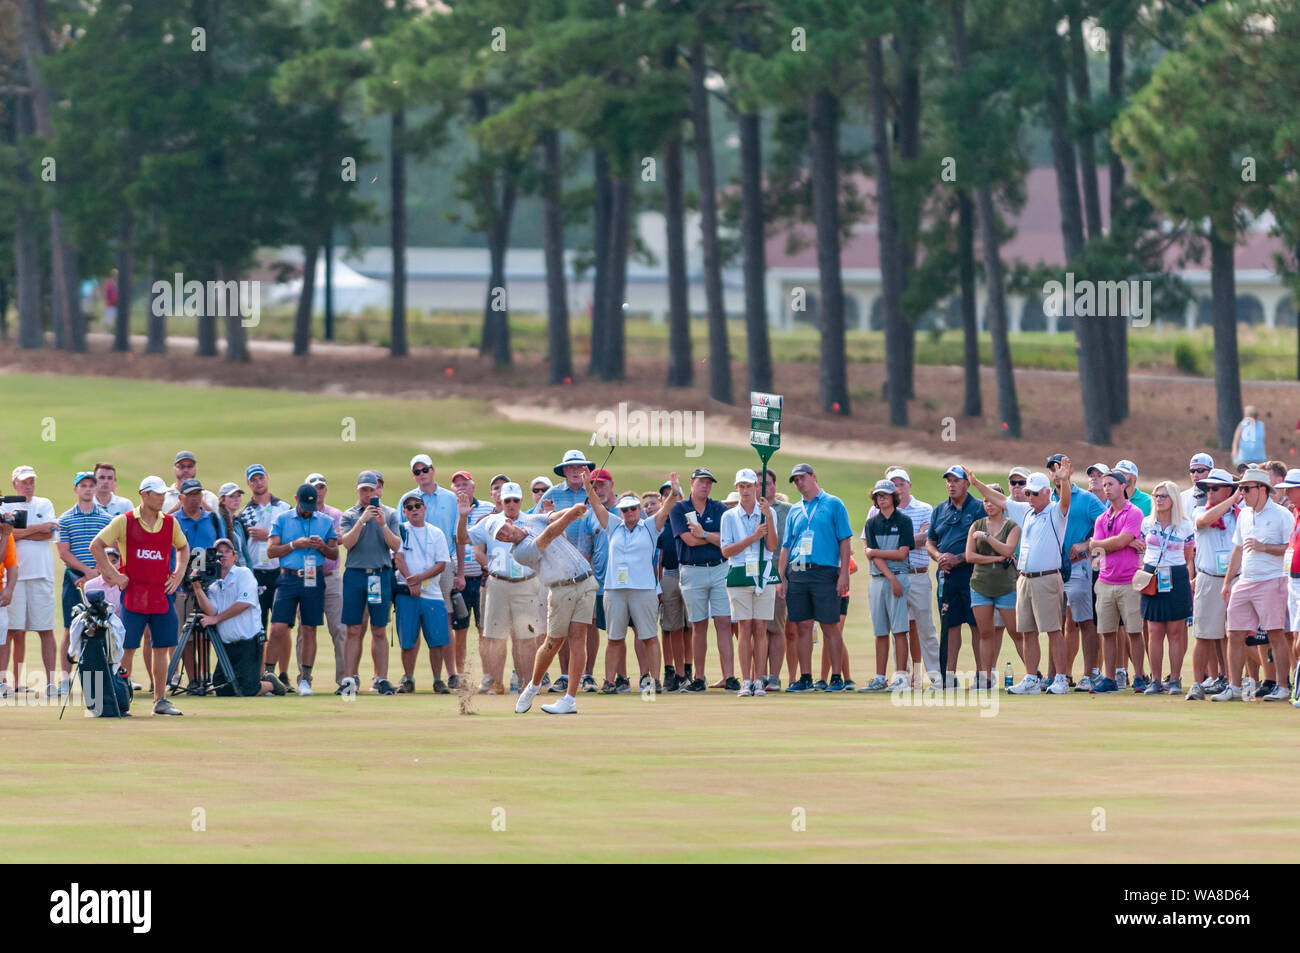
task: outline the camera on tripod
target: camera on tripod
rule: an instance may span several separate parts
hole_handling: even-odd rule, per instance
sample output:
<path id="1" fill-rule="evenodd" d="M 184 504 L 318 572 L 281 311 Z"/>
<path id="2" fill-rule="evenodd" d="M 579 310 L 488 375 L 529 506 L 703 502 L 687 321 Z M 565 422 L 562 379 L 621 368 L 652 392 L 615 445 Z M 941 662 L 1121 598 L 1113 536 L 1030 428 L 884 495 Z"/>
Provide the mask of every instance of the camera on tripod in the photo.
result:
<path id="1" fill-rule="evenodd" d="M 7 514 L 0 514 L 0 523 L 5 523 L 16 529 L 25 529 L 27 525 L 27 510 L 22 510 Z M 0 504 L 21 503 L 27 503 L 27 498 L 21 495 L 5 495 L 0 498 Z"/>
<path id="2" fill-rule="evenodd" d="M 194 582 L 198 582 L 206 593 L 209 586 L 220 577 L 221 568 L 218 550 L 214 547 L 200 548 L 191 553 L 185 580 L 187 587 Z"/>

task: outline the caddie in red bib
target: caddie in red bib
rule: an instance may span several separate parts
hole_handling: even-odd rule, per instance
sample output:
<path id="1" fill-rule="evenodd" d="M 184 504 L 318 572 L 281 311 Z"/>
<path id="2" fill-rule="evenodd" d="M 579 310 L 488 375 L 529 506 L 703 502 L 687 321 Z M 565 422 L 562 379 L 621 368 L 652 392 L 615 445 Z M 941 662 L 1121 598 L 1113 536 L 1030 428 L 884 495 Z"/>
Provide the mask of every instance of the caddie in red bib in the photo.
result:
<path id="1" fill-rule="evenodd" d="M 141 505 L 130 512 L 116 516 L 93 540 L 91 549 L 107 583 L 122 587 L 122 618 L 126 632 L 124 646 L 128 667 L 131 654 L 140 647 L 145 627 L 149 629 L 152 647 L 145 661 L 153 677 L 156 714 L 181 715 L 164 696 L 170 652 L 178 643 L 178 622 L 172 599 L 188 565 L 189 546 L 178 522 L 161 511 L 167 486 L 159 476 L 148 476 L 140 485 Z M 120 568 L 114 568 L 106 558 L 106 549 L 114 544 L 122 556 Z"/>

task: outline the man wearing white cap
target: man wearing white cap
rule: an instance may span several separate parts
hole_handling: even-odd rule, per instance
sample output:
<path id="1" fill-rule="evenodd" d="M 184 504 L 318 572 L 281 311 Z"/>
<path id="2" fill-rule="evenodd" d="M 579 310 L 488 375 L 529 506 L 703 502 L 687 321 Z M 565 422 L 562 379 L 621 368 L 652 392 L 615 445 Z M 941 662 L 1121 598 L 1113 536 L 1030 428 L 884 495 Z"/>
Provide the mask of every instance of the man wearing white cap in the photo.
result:
<path id="1" fill-rule="evenodd" d="M 268 473 L 260 463 L 246 466 L 245 477 L 251 492 L 250 498 L 237 516 L 247 532 L 249 566 L 258 582 L 261 611 L 261 622 L 263 629 L 269 631 L 269 617 L 274 601 L 274 595 L 280 574 L 278 560 L 268 557 L 269 538 L 275 521 L 281 514 L 292 510 L 292 505 L 276 496 L 270 490 Z M 293 688 L 285 679 L 284 687 L 289 691 Z"/>
<path id="2" fill-rule="evenodd" d="M 526 512 L 532 514 L 540 511 L 541 502 L 544 496 L 554 485 L 552 480 L 548 477 L 544 475 L 539 475 L 532 480 L 530 485 L 531 491 L 531 504 Z"/>
<path id="3" fill-rule="evenodd" d="M 933 616 L 933 589 L 929 573 L 930 557 L 926 550 L 926 541 L 933 513 L 933 506 L 912 496 L 910 475 L 904 468 L 895 466 L 886 471 L 885 478 L 893 484 L 899 495 L 897 511 L 910 519 L 915 535 L 909 546 L 907 575 L 908 583 L 905 587 L 909 624 L 909 645 L 913 662 L 913 685 L 920 685 L 922 678 L 928 675 L 933 684 L 940 684 L 941 674 L 938 637 Z M 867 514 L 868 520 L 880 511 L 874 505 Z M 865 524 L 861 539 L 867 540 Z"/>
<path id="4" fill-rule="evenodd" d="M 1067 694 L 1070 690 L 1067 674 L 1068 668 L 1062 622 L 1065 599 L 1062 575 L 1063 546 L 1071 503 L 1070 481 L 1073 471 L 1068 456 L 1061 456 L 1054 477 L 1060 490 L 1058 503 L 1051 503 L 1052 480 L 1044 473 L 1031 473 L 1024 490 L 1030 502 L 1019 503 L 983 483 L 966 467 L 969 480 L 981 496 L 1005 508 L 1008 516 L 1020 525 L 1022 533 L 1019 554 L 1016 599 L 1017 630 L 1030 635 L 1025 644 L 1026 676 L 1008 691 L 1015 694 L 1039 694 L 1042 690 L 1036 673 L 1040 659 L 1039 632 L 1048 632 L 1049 647 L 1056 674 L 1047 690 L 1050 694 Z M 987 687 L 992 688 L 996 675 L 996 659 L 980 659 L 982 675 L 987 673 Z"/>
<path id="5" fill-rule="evenodd" d="M 422 633 L 428 649 L 433 676 L 437 678 L 442 647 L 450 641 L 448 614 L 443 603 L 442 589 L 437 580 L 450 562 L 450 548 L 442 530 L 425 522 L 425 503 L 418 489 L 405 493 L 398 504 L 405 520 L 399 524 L 402 546 L 393 557 L 399 574 L 395 584 L 395 610 L 403 674 L 397 693 L 413 693 L 415 689 L 414 672 Z"/>
<path id="6" fill-rule="evenodd" d="M 1200 487 L 1199 483 L 1207 478 L 1214 468 L 1214 460 L 1210 454 L 1203 452 L 1198 452 L 1191 457 L 1188 468 L 1188 473 L 1192 482 L 1192 486 L 1181 493 L 1184 514 L 1192 514 L 1197 507 L 1204 506 L 1207 498 L 1205 490 Z"/>
<path id="7" fill-rule="evenodd" d="M 1025 488 L 1031 472 L 1023 466 L 1016 466 L 1010 470 L 1008 478 L 1008 485 L 1010 489 L 1010 498 L 1018 502 L 1028 502 L 1025 492 Z"/>
<path id="8" fill-rule="evenodd" d="M 1210 690 L 1222 691 L 1228 687 L 1227 662 L 1224 651 L 1227 635 L 1226 603 L 1222 595 L 1222 588 L 1230 562 L 1241 497 L 1231 475 L 1223 469 L 1213 469 L 1197 483 L 1197 489 L 1205 493 L 1207 500 L 1193 511 L 1192 517 L 1196 530 L 1193 620 L 1195 642 L 1193 649 L 1193 682 L 1187 694 L 1187 700 L 1202 700 Z"/>
<path id="9" fill-rule="evenodd" d="M 757 474 L 749 467 L 736 472 L 734 485 L 739 496 L 738 504 L 724 512 L 721 520 L 720 537 L 722 556 L 728 560 L 727 587 L 731 620 L 739 625 L 738 642 L 741 682 L 738 697 L 763 696 L 767 695 L 768 642 L 767 621 L 774 616 L 779 542 L 775 517 L 768 499 L 757 495 Z"/>
<path id="10" fill-rule="evenodd" d="M 21 671 L 25 660 L 25 641 L 28 630 L 39 634 L 47 684 L 54 682 L 56 670 L 56 647 L 53 634 L 55 619 L 54 559 L 49 540 L 55 538 L 58 525 L 56 512 L 51 501 L 34 495 L 37 474 L 32 467 L 23 465 L 13 469 L 12 478 L 13 493 L 25 497 L 25 502 L 4 504 L 0 510 L 5 515 L 26 512 L 27 528 L 12 530 L 18 554 L 18 581 L 8 608 L 7 640 L 13 647 L 16 691 L 27 691 Z"/>
<path id="11" fill-rule="evenodd" d="M 1106 464 L 1099 462 L 1091 465 L 1087 468 L 1086 473 L 1089 479 L 1089 490 L 1103 505 L 1107 503 L 1107 498 L 1102 483 L 1103 478 L 1111 471 Z"/>
<path id="12" fill-rule="evenodd" d="M 458 514 L 458 501 L 454 491 L 436 483 L 436 469 L 429 455 L 421 453 L 412 457 L 409 466 L 425 505 L 425 522 L 439 528 L 443 533 L 451 551 L 451 562 L 437 578 L 441 589 L 450 624 L 454 609 L 452 593 L 456 589 L 464 589 L 463 550 L 455 545 Z M 448 675 L 447 689 L 456 689 L 459 684 L 455 638 L 440 650 Z M 438 691 L 440 669 L 434 664 L 435 691 Z"/>
<path id="13" fill-rule="evenodd" d="M 626 633 L 630 621 L 635 630 L 637 659 L 640 667 L 639 689 L 643 692 L 661 690 L 655 678 L 662 658 L 658 637 L 658 608 L 660 587 L 656 579 L 654 559 L 659 534 L 668 521 L 668 508 L 661 508 L 653 519 L 644 516 L 640 499 L 629 494 L 617 501 L 618 518 L 613 519 L 604 501 L 594 486 L 594 479 L 585 477 L 590 521 L 594 513 L 596 533 L 606 539 L 604 599 L 607 636 L 605 687 L 614 686 L 616 693 L 626 681 L 619 681 L 627 672 Z"/>
<path id="14" fill-rule="evenodd" d="M 1130 501 L 1142 512 L 1144 517 L 1151 515 L 1152 501 L 1150 495 L 1138 488 L 1137 483 L 1139 472 L 1137 465 L 1130 460 L 1122 459 L 1111 470 L 1121 474 L 1126 481 L 1127 495 Z"/>
<path id="15" fill-rule="evenodd" d="M 178 642 L 178 624 L 175 609 L 169 597 L 174 594 L 188 568 L 189 547 L 178 521 L 160 512 L 167 487 L 161 477 L 150 475 L 140 483 L 141 505 L 130 513 L 116 516 L 91 542 L 91 552 L 105 582 L 123 589 L 122 620 L 126 631 L 124 646 L 127 656 L 123 665 L 130 672 L 130 657 L 140 645 L 143 632 L 148 627 L 152 644 L 145 660 L 153 680 L 154 715 L 178 715 L 182 714 L 164 696 L 170 653 Z M 109 545 L 121 553 L 121 571 L 106 557 Z"/>
<path id="16" fill-rule="evenodd" d="M 514 560 L 512 544 L 495 538 L 502 526 L 513 525 L 520 517 L 523 493 L 518 484 L 508 481 L 501 488 L 502 512 L 485 515 L 467 531 L 467 540 L 476 556 L 486 564 L 486 583 L 493 593 L 486 603 L 479 649 L 484 672 L 491 685 L 489 694 L 504 694 L 505 639 L 510 638 L 514 666 L 521 680 L 532 673 L 540 633 L 537 616 L 538 583 L 536 571 Z M 472 505 L 468 499 L 461 498 L 458 534 L 472 514 Z"/>
<path id="17" fill-rule="evenodd" d="M 1233 539 L 1234 544 L 1222 590 L 1228 600 L 1227 619 L 1229 634 L 1229 686 L 1211 699 L 1223 702 L 1242 700 L 1241 680 L 1246 651 L 1245 639 L 1261 628 L 1267 631 L 1276 666 L 1278 684 L 1263 700 L 1290 700 L 1290 647 L 1282 637 L 1287 627 L 1288 570 L 1283 559 L 1296 522 L 1289 512 L 1270 498 L 1271 482 L 1265 469 L 1249 468 L 1242 476 L 1239 487 L 1245 505 L 1241 507 Z"/>

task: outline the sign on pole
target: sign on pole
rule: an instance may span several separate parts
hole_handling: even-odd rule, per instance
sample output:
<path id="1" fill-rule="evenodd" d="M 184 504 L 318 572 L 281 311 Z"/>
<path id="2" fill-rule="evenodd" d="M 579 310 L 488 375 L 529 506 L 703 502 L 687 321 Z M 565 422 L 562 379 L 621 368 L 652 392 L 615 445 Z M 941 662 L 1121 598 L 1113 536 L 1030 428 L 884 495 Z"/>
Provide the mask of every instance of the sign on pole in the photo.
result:
<path id="1" fill-rule="evenodd" d="M 758 490 L 760 495 L 765 494 L 766 480 L 769 460 L 781 444 L 780 430 L 783 399 L 781 395 L 758 392 L 751 392 L 751 419 L 750 442 L 760 457 L 762 469 Z M 760 567 L 764 563 L 766 554 L 764 548 L 760 546 Z M 760 588 L 766 572 L 760 568 Z"/>

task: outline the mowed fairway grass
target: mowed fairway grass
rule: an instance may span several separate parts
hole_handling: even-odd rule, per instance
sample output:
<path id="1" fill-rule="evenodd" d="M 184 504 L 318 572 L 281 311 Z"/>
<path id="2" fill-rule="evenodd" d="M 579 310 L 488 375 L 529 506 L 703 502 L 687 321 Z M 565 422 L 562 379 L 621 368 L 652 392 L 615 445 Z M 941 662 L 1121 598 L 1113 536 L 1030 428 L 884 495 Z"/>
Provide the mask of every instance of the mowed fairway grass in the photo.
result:
<path id="1" fill-rule="evenodd" d="M 896 705 L 890 697 L 814 695 L 739 699 L 720 691 L 701 696 L 580 696 L 578 718 L 513 714 L 513 698 L 476 697 L 474 715 L 461 715 L 456 696 L 433 696 L 423 652 L 414 696 L 339 698 L 179 699 L 182 719 L 151 718 L 144 697 L 126 722 L 87 719 L 79 708 L 0 707 L 6 783 L 0 787 L 0 834 L 15 854 L 40 861 L 542 861 L 570 860 L 1107 861 L 1250 859 L 1267 843 L 1283 856 L 1300 841 L 1291 793 L 1299 773 L 1291 756 L 1300 714 L 1286 705 L 1189 703 L 1164 696 L 997 697 L 996 707 Z M 170 461 L 178 447 L 194 450 L 206 486 L 237 479 L 251 461 L 267 466 L 276 493 L 287 498 L 307 471 L 322 470 L 331 480 L 330 503 L 349 506 L 356 471 L 372 465 L 386 474 L 393 503 L 412 453 L 429 448 L 444 480 L 464 466 L 484 484 L 499 470 L 525 482 L 587 439 L 570 432 L 513 424 L 479 404 L 311 397 L 290 393 L 5 374 L 8 411 L 0 420 L 8 468 L 30 462 L 60 513 L 72 504 L 71 475 L 103 458 L 117 463 L 125 497 L 147 472 L 171 479 Z M 703 461 L 724 479 L 755 458 L 749 451 L 707 446 L 702 458 L 686 458 L 681 448 L 620 448 L 610 463 L 619 488 L 642 490 Z M 883 467 L 814 460 L 825 486 L 846 498 L 857 531 L 867 508 L 866 489 Z M 855 577 L 847 636 L 857 682 L 866 683 L 874 666 L 863 573 Z M 913 467 L 917 495 L 935 503 L 944 496 L 938 472 Z M 322 638 L 317 684 L 326 692 L 332 665 L 328 638 Z M 39 659 L 37 637 L 28 635 L 27 659 Z M 345 440 L 346 417 L 355 422 L 355 440 Z M 708 672 L 717 676 L 716 649 L 710 648 Z M 776 456 L 784 473 L 796 461 Z M 1015 656 L 1008 640 L 1001 663 Z"/>

